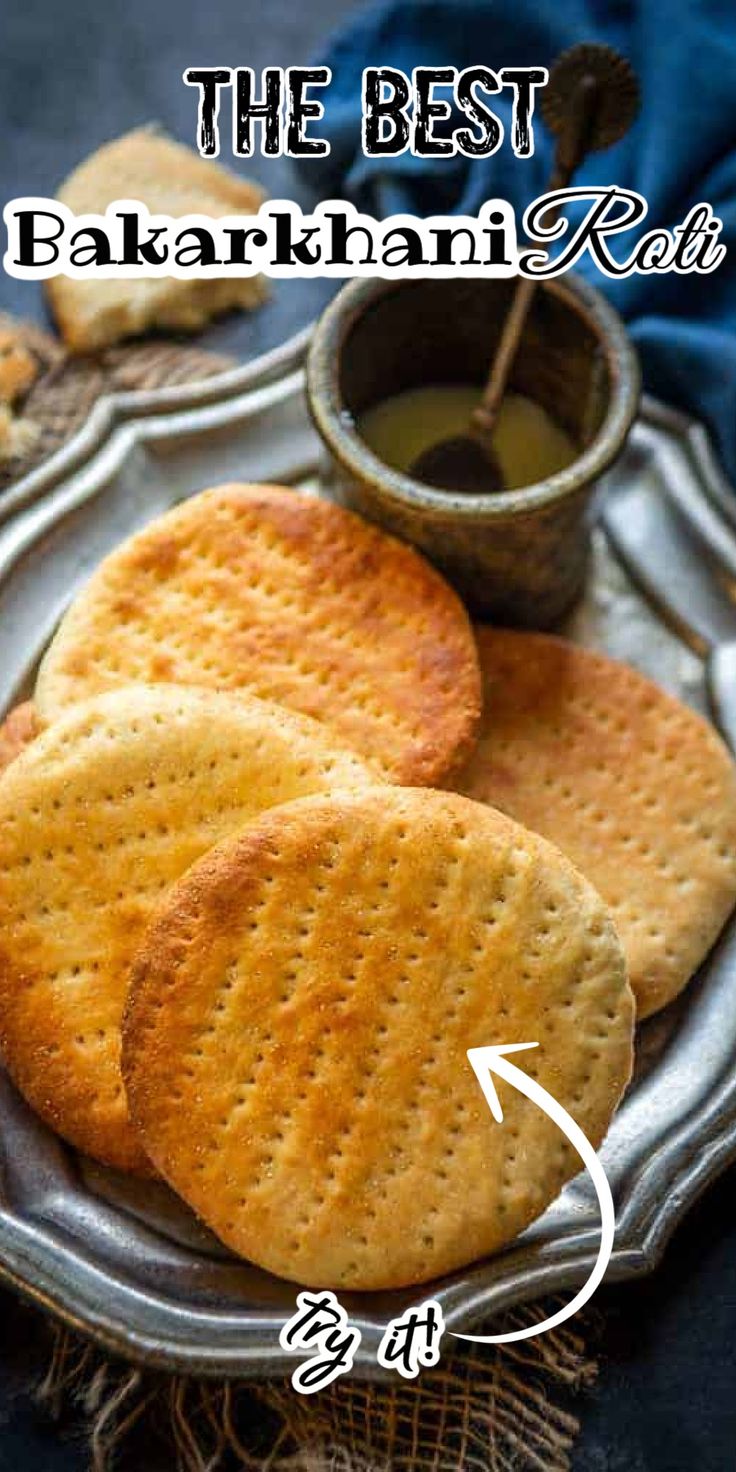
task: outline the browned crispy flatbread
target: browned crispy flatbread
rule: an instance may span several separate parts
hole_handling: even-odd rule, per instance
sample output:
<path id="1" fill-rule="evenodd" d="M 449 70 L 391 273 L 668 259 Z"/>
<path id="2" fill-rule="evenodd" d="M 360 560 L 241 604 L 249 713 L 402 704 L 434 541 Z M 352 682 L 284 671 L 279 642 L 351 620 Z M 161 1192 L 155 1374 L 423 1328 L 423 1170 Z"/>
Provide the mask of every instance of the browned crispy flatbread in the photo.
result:
<path id="1" fill-rule="evenodd" d="M 619 940 L 599 895 L 555 848 L 496 812 L 452 794 L 387 786 L 308 799 L 275 809 L 201 859 L 173 890 L 149 929 L 136 962 L 124 1029 L 123 1068 L 134 1121 L 157 1168 L 230 1247 L 273 1272 L 311 1285 L 366 1289 L 390 1288 L 431 1279 L 500 1247 L 542 1211 L 580 1164 L 564 1136 L 538 1107 L 500 1083 L 505 1122 L 495 1124 L 466 1057 L 467 1048 L 493 1043 L 539 1042 L 521 1062 L 574 1115 L 592 1143 L 600 1143 L 630 1073 L 634 1008 Z"/>
<path id="2" fill-rule="evenodd" d="M 325 728 L 296 714 L 255 700 L 170 686 L 126 688 L 81 703 L 42 734 L 7 769 L 0 780 L 0 1042 L 10 1074 L 35 1109 L 66 1139 L 100 1160 L 122 1168 L 146 1170 L 146 1156 L 130 1126 L 119 1065 L 120 1027 L 129 965 L 145 927 L 169 886 L 211 845 L 271 804 L 340 783 L 377 780 L 359 759 L 335 746 Z"/>

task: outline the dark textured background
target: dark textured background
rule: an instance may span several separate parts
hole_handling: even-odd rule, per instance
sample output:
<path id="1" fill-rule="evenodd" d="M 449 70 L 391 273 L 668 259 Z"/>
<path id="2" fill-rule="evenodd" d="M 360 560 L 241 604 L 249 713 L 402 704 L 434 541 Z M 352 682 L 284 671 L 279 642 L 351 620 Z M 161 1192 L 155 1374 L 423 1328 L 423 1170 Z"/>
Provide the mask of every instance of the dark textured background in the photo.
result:
<path id="1" fill-rule="evenodd" d="M 336 0 L 220 0 L 195 7 L 190 0 L 126 0 L 122 6 L 93 0 L 5 0 L 0 9 L 0 204 L 18 194 L 50 194 L 63 175 L 100 142 L 140 123 L 157 120 L 183 141 L 194 141 L 196 94 L 179 81 L 185 65 L 297 65 L 319 52 L 321 40 L 346 8 Z M 733 1472 L 736 1467 L 736 1171 L 710 1190 L 677 1234 L 659 1271 L 642 1282 L 600 1292 L 596 1301 L 603 1312 L 600 1379 L 595 1390 L 577 1401 L 584 1423 L 574 1462 L 575 1472 Z M 69 1420 L 57 1430 L 35 1406 L 27 1390 L 43 1370 L 48 1343 L 37 1314 L 0 1292 L 0 1472 L 82 1472 L 89 1460 Z M 258 318 L 226 324 L 207 334 L 208 343 L 248 354 L 272 345 L 311 318 L 329 285 L 280 283 L 270 306 Z M 0 276 L 0 306 L 43 319 L 43 304 L 38 288 Z M 288 163 L 258 160 L 247 166 L 276 197 L 297 192 Z M 144 1464 L 136 1457 L 134 1472 L 171 1472 L 170 1464 L 151 1455 Z"/>

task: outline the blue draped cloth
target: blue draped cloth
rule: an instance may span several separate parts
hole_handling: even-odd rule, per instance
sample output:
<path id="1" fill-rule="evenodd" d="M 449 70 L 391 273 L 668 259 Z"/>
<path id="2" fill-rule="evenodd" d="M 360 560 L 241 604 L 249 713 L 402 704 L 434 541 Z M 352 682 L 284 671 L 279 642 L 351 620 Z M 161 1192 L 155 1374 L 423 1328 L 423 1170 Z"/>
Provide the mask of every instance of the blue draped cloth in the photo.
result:
<path id="1" fill-rule="evenodd" d="M 409 74 L 414 66 L 547 66 L 561 50 L 578 41 L 601 40 L 616 47 L 633 63 L 642 87 L 642 111 L 627 137 L 608 151 L 592 155 L 576 176 L 575 184 L 618 184 L 641 192 L 650 210 L 639 231 L 679 224 L 693 204 L 707 200 L 723 223 L 722 241 L 730 249 L 715 273 L 608 279 L 587 259 L 577 268 L 603 290 L 625 318 L 640 353 L 647 390 L 703 419 L 710 426 L 730 475 L 736 479 L 736 153 L 736 5 L 733 0 L 639 0 L 504 0 L 504 4 L 470 0 L 381 0 L 351 17 L 315 60 L 332 66 L 332 85 L 322 93 L 326 115 L 318 130 L 332 142 L 329 158 L 305 163 L 304 176 L 321 197 L 344 197 L 378 217 L 405 211 L 420 215 L 446 211 L 473 214 L 484 200 L 495 195 L 511 200 L 520 222 L 526 204 L 544 191 L 551 166 L 552 143 L 537 111 L 534 157 L 516 160 L 508 140 L 512 98 L 508 89 L 487 99 L 507 131 L 499 152 L 489 158 L 366 158 L 361 151 L 361 79 L 364 66 L 395 65 Z M 627 256 L 637 235 L 620 237 Z"/>

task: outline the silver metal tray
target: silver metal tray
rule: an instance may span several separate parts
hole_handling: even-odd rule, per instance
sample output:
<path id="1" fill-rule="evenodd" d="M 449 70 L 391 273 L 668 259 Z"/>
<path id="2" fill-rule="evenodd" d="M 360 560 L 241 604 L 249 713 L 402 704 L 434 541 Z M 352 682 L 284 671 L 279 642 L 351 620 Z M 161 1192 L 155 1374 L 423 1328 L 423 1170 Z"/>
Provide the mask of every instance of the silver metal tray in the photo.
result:
<path id="1" fill-rule="evenodd" d="M 32 1298 L 116 1351 L 138 1360 L 191 1372 L 245 1376 L 281 1373 L 294 1367 L 278 1343 L 279 1328 L 294 1309 L 295 1288 L 232 1258 L 164 1187 L 132 1181 L 85 1161 L 66 1148 L 33 1116 L 0 1072 L 0 1274 Z M 133 529 L 190 492 L 229 478 L 306 482 L 317 490 L 318 449 L 303 397 L 303 335 L 266 359 L 195 388 L 123 396 L 101 403 L 75 441 L 0 501 L 0 709 L 28 691 L 39 655 L 69 598 L 104 554 Z M 637 1075 L 601 1153 L 616 1200 L 618 1226 L 609 1279 L 629 1277 L 651 1270 L 688 1205 L 736 1152 L 736 928 L 732 926 L 680 1001 L 640 1029 Z M 570 1184 L 543 1217 L 501 1254 L 432 1286 L 451 1330 L 475 1329 L 503 1308 L 553 1290 L 570 1291 L 586 1277 L 599 1243 L 595 1197 L 582 1176 Z M 633 662 L 696 706 L 705 707 L 701 662 L 646 607 L 599 537 L 588 596 L 569 625 L 572 636 Z M 688 478 L 698 495 L 723 497 L 721 477 L 702 431 L 680 416 L 647 401 L 611 486 L 645 476 L 664 494 L 672 473 Z M 374 1353 L 387 1319 L 428 1295 L 424 1289 L 343 1299 L 364 1335 L 353 1373 L 379 1378 Z"/>

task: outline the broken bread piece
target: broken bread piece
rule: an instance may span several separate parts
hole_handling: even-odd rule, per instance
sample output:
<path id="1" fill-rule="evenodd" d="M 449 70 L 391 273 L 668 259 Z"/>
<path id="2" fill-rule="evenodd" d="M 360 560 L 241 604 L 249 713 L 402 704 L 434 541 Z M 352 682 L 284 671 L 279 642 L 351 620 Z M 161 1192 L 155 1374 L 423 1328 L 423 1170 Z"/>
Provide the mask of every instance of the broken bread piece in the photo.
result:
<path id="1" fill-rule="evenodd" d="M 16 413 L 15 409 L 20 400 L 24 399 L 38 376 L 41 365 L 28 344 L 22 327 L 6 314 L 0 314 L 0 466 L 9 461 L 22 459 L 37 441 L 40 431 L 37 423 Z"/>
<path id="2" fill-rule="evenodd" d="M 382 1291 L 427 1282 L 498 1250 L 539 1215 L 580 1167 L 579 1157 L 551 1119 L 517 1090 L 504 1087 L 502 1127 L 491 1117 L 466 1053 L 493 1040 L 538 1043 L 523 1067 L 567 1109 L 597 1148 L 630 1077 L 634 1011 L 621 946 L 602 899 L 556 848 L 486 806 L 437 790 L 362 786 L 334 789 L 271 808 L 212 848 L 163 896 L 135 955 L 123 1029 L 122 1067 L 133 1124 L 160 1173 L 230 1248 L 268 1271 L 316 1288 Z"/>
<path id="3" fill-rule="evenodd" d="M 40 734 L 41 726 L 33 702 L 26 701 L 12 708 L 0 725 L 0 774 Z"/>
<path id="4" fill-rule="evenodd" d="M 146 205 L 150 212 L 177 218 L 194 213 L 216 218 L 231 214 L 255 215 L 264 197 L 261 188 L 150 128 L 139 128 L 99 148 L 63 182 L 56 197 L 77 215 L 101 214 L 117 199 L 135 199 Z M 55 319 L 69 349 L 79 353 L 92 352 L 128 337 L 140 335 L 150 328 L 196 331 L 214 317 L 232 309 L 257 307 L 267 293 L 262 277 L 182 280 L 172 276 L 137 281 L 126 279 L 89 280 L 58 276 L 47 282 L 48 297 Z"/>

